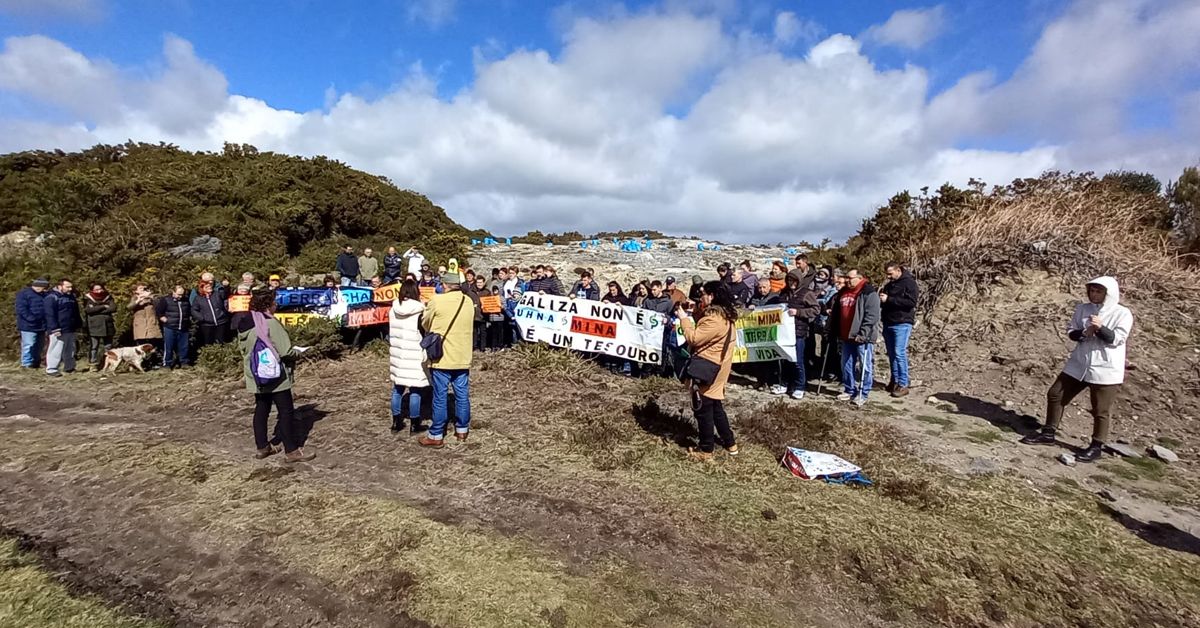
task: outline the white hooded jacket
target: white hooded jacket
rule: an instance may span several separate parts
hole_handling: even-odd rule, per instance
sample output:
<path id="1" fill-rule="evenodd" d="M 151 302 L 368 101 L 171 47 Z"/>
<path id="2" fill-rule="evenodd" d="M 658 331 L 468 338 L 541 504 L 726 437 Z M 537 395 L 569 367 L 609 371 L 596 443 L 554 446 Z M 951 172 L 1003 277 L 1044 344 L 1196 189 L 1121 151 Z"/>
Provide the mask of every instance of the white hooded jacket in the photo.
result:
<path id="1" fill-rule="evenodd" d="M 426 387 L 430 385 L 425 353 L 420 344 L 422 337 L 418 324 L 426 307 L 418 300 L 414 299 L 394 300 L 389 319 L 389 368 L 391 380 L 395 385 L 413 387 Z"/>
<path id="2" fill-rule="evenodd" d="M 1085 330 L 1090 316 L 1095 315 L 1099 317 L 1104 328 L 1113 331 L 1112 343 L 1107 343 L 1097 335 L 1081 338 L 1072 351 L 1063 369 L 1063 373 L 1083 382 L 1101 385 L 1122 384 L 1125 378 L 1126 343 L 1133 326 L 1133 315 L 1129 309 L 1119 304 L 1120 293 L 1116 279 L 1111 277 L 1099 277 L 1088 283 L 1102 286 L 1108 290 L 1103 304 L 1098 305 L 1087 302 L 1077 306 L 1067 329 L 1068 333 Z"/>

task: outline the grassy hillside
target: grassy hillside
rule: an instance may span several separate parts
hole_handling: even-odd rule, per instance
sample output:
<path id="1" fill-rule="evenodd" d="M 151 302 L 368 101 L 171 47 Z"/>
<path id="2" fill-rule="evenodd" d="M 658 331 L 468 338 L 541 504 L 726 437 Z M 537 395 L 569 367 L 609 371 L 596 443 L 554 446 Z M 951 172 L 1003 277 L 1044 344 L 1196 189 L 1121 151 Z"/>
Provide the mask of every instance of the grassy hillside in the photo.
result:
<path id="1" fill-rule="evenodd" d="M 222 153 L 195 153 L 169 146 L 130 143 L 118 146 L 99 146 L 77 153 L 34 151 L 0 156 L 0 235 L 24 228 L 33 234 L 48 234 L 39 245 L 0 248 L 0 307 L 11 312 L 13 293 L 37 275 L 68 276 L 77 282 L 106 281 L 113 293 L 124 294 L 135 281 L 148 281 L 160 291 L 177 282 L 191 283 L 203 269 L 234 277 L 244 271 L 316 274 L 330 271 L 339 248 L 344 243 L 377 248 L 418 245 L 438 258 L 465 255 L 466 230 L 448 218 L 443 210 L 418 193 L 400 189 L 386 179 L 365 173 L 324 157 L 304 158 L 261 152 L 250 146 L 227 145 Z M 223 243 L 220 253 L 211 259 L 172 256 L 168 251 L 201 235 L 217 236 Z M 0 317 L 0 351 L 11 351 L 13 333 L 11 315 Z"/>

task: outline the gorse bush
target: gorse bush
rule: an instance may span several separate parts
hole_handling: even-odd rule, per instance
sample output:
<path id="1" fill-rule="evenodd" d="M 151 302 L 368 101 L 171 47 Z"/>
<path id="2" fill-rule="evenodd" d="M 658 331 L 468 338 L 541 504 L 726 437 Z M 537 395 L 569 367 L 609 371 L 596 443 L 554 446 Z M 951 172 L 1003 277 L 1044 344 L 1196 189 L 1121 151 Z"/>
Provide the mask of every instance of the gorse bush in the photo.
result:
<path id="1" fill-rule="evenodd" d="M 0 234 L 22 229 L 48 236 L 42 245 L 29 249 L 0 251 L 0 308 L 11 313 L 14 293 L 36 276 L 70 277 L 79 285 L 104 281 L 121 308 L 117 320 L 120 331 L 129 329 L 124 308 L 134 283 L 146 282 L 160 295 L 176 284 L 193 285 L 199 273 L 206 270 L 235 280 L 243 271 L 265 274 L 289 270 L 314 275 L 332 272 L 337 252 L 346 244 L 374 248 L 381 259 L 387 246 L 418 246 L 431 261 L 455 257 L 466 263 L 467 232 L 424 196 L 321 156 L 309 159 L 256 151 L 253 146 L 228 144 L 222 153 L 188 152 L 173 146 L 130 143 L 116 146 L 101 145 L 76 153 L 32 151 L 0 156 Z M 204 234 L 221 239 L 221 251 L 210 259 L 172 256 L 168 251 Z M 12 316 L 0 317 L 0 353 L 13 353 L 16 337 Z"/>
<path id="2" fill-rule="evenodd" d="M 243 357 L 237 342 L 208 345 L 202 348 L 198 355 L 196 365 L 209 376 L 217 378 L 226 378 L 239 377 L 243 375 Z"/>
<path id="3" fill-rule="evenodd" d="M 301 324 L 294 327 L 288 328 L 289 335 L 294 346 L 304 346 L 310 349 L 300 356 L 298 360 L 335 359 L 341 356 L 347 347 L 343 341 L 342 336 L 343 331 L 336 320 L 314 317 L 306 320 Z"/>

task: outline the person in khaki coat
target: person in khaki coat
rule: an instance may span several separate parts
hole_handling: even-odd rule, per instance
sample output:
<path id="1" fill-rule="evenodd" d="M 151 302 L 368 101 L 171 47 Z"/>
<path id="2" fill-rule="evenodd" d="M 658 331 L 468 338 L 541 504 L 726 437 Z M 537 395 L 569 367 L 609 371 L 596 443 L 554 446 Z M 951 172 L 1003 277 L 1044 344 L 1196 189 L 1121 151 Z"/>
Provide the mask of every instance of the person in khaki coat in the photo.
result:
<path id="1" fill-rule="evenodd" d="M 154 346 L 160 353 L 162 349 L 162 332 L 155 311 L 155 294 L 144 284 L 140 283 L 135 286 L 134 293 L 129 303 L 128 308 L 131 313 L 133 338 L 135 345 L 148 344 Z"/>
<path id="2" fill-rule="evenodd" d="M 712 383 L 701 385 L 691 382 L 694 409 L 699 429 L 699 450 L 689 452 L 693 460 L 708 461 L 713 458 L 716 436 L 720 436 L 721 444 L 730 455 L 738 455 L 736 440 L 723 405 L 725 389 L 732 367 L 736 338 L 735 322 L 738 316 L 733 297 L 728 284 L 718 281 L 710 281 L 702 285 L 700 292 L 703 314 L 698 322 L 693 321 L 682 303 L 675 311 L 692 356 L 710 361 L 721 366 Z"/>
<path id="3" fill-rule="evenodd" d="M 461 291 L 462 276 L 454 271 L 441 275 L 446 292 L 432 296 L 421 318 L 421 326 L 428 333 L 441 335 L 443 339 L 443 357 L 429 362 L 433 391 L 433 419 L 427 435 L 418 440 L 419 444 L 426 447 L 442 447 L 448 420 L 448 393 L 452 387 L 455 398 L 455 438 L 461 442 L 467 440 L 470 420 L 469 376 L 472 354 L 475 308 L 474 300 Z"/>

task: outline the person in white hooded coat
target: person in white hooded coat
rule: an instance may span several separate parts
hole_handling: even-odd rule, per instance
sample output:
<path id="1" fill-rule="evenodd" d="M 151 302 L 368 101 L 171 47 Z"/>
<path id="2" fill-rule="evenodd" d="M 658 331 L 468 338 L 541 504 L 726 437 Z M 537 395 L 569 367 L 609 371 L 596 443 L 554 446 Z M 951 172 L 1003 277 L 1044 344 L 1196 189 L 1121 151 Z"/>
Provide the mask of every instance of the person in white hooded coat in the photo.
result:
<path id="1" fill-rule="evenodd" d="M 420 344 L 423 336 L 419 323 L 425 307 L 420 300 L 416 282 L 407 278 L 402 284 L 399 294 L 393 303 L 389 318 L 389 368 L 392 384 L 391 409 L 393 420 L 391 431 L 398 432 L 403 429 L 405 416 L 409 419 L 411 433 L 421 433 L 420 416 L 422 399 L 429 397 L 430 380 L 426 355 Z M 404 408 L 404 395 L 407 390 L 408 396 L 407 408 Z"/>
<path id="2" fill-rule="evenodd" d="M 1076 344 L 1062 371 L 1047 393 L 1046 426 L 1039 432 L 1026 436 L 1021 443 L 1036 445 L 1056 445 L 1056 434 L 1066 405 L 1085 389 L 1089 391 L 1094 422 L 1092 439 L 1088 447 L 1075 455 L 1079 462 L 1091 462 L 1099 458 L 1109 434 L 1112 409 L 1124 379 L 1127 341 L 1133 327 L 1133 316 L 1130 310 L 1119 303 L 1120 294 L 1117 280 L 1112 277 L 1098 277 L 1087 284 L 1088 301 L 1077 306 L 1067 328 L 1068 336 Z"/>

